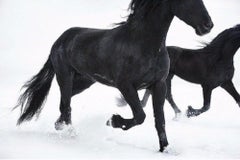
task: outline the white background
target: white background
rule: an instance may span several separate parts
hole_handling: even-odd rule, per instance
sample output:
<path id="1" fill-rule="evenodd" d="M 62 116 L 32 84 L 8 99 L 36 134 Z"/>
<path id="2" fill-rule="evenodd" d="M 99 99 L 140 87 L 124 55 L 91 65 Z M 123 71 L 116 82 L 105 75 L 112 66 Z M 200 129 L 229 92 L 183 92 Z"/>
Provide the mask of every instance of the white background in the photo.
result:
<path id="1" fill-rule="evenodd" d="M 38 72 L 48 57 L 51 46 L 64 30 L 74 26 L 97 28 L 112 28 L 112 23 L 123 21 L 127 13 L 126 9 L 130 0 L 67 0 L 0 0 L 0 7 L 0 133 L 0 158 L 16 158 L 23 159 L 28 158 L 69 159 L 144 159 L 240 159 L 240 109 L 231 97 L 220 88 L 213 91 L 211 110 L 196 118 L 187 119 L 183 117 L 177 122 L 172 120 L 174 114 L 168 103 L 165 104 L 166 126 L 170 147 L 170 153 L 158 153 L 158 141 L 152 117 L 152 106 L 150 101 L 145 109 L 147 116 L 145 123 L 126 132 L 105 126 L 105 122 L 110 118 L 113 113 L 119 113 L 125 117 L 131 117 L 129 108 L 116 108 L 115 98 L 120 93 L 115 89 L 98 84 L 93 85 L 90 89 L 72 99 L 73 115 L 72 113 L 73 126 L 61 132 L 54 131 L 54 123 L 59 115 L 58 107 L 60 99 L 58 87 L 54 78 L 49 97 L 38 121 L 32 121 L 19 127 L 14 126 L 19 115 L 19 109 L 11 113 L 11 108 L 15 106 L 22 84 Z M 188 48 L 199 48 L 201 41 L 209 42 L 220 32 L 235 25 L 240 22 L 240 0 L 204 0 L 215 26 L 211 33 L 203 37 L 196 36 L 192 28 L 175 18 L 170 28 L 167 39 L 167 45 L 175 45 Z M 175 77 L 173 83 L 173 95 L 177 104 L 182 111 L 186 110 L 189 104 L 199 109 L 202 105 L 202 95 L 200 86 L 186 82 Z M 239 63 L 240 57 L 239 50 L 234 59 L 236 68 L 234 80 L 237 89 L 240 90 L 240 67 Z"/>

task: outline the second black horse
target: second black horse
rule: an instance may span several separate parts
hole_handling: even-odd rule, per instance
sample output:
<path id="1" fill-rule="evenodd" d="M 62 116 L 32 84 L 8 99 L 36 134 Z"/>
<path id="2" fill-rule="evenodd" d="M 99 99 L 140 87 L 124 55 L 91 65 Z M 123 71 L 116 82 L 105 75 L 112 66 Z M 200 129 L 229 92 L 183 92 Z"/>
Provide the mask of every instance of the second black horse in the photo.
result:
<path id="1" fill-rule="evenodd" d="M 175 103 L 172 97 L 171 88 L 171 81 L 174 75 L 176 75 L 185 80 L 193 83 L 200 84 L 203 90 L 203 95 L 204 101 L 202 109 L 194 109 L 193 107 L 189 106 L 186 114 L 188 117 L 197 116 L 206 111 L 210 108 L 210 102 L 212 90 L 219 86 L 226 90 L 235 100 L 240 107 L 240 96 L 233 84 L 232 79 L 234 75 L 234 56 L 240 46 L 240 24 L 233 27 L 225 30 L 218 35 L 212 42 L 208 44 L 203 48 L 195 50 L 190 49 L 186 49 L 178 47 L 172 46 L 167 47 L 170 59 L 170 69 L 169 74 L 167 80 L 167 91 L 166 98 L 169 102 L 174 110 L 176 116 L 181 112 Z M 141 102 L 144 107 L 152 91 L 148 90 L 147 89 Z M 120 98 L 118 104 L 121 105 L 125 105 L 124 99 Z"/>

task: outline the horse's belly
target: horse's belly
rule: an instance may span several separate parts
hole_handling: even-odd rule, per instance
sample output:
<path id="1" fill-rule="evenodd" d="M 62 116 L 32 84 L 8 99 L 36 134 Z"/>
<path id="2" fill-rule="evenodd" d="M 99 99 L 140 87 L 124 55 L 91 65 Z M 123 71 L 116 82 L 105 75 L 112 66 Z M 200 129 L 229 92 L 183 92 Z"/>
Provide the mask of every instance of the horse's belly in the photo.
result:
<path id="1" fill-rule="evenodd" d="M 203 82 L 203 78 L 199 76 L 195 76 L 192 74 L 188 74 L 186 75 L 182 73 L 175 73 L 176 75 L 182 79 L 192 83 L 201 84 Z"/>
<path id="2" fill-rule="evenodd" d="M 114 80 L 108 77 L 95 73 L 94 75 L 93 73 L 93 78 L 97 81 L 103 84 L 114 87 L 115 85 L 115 84 Z"/>

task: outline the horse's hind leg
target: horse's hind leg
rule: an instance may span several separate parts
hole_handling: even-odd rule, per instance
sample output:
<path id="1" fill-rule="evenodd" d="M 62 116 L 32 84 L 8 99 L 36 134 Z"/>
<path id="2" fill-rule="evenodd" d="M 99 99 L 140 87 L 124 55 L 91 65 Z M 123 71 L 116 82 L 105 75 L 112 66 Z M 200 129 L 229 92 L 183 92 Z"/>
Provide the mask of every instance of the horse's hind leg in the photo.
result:
<path id="1" fill-rule="evenodd" d="M 73 81 L 72 96 L 73 96 L 82 92 L 86 89 L 90 87 L 93 83 L 94 83 L 96 82 L 91 79 L 87 77 L 80 74 L 75 74 L 74 77 Z"/>
<path id="2" fill-rule="evenodd" d="M 67 65 L 61 64 L 61 67 L 60 65 L 54 70 L 58 70 L 56 72 L 56 78 L 59 85 L 61 95 L 60 106 L 60 116 L 56 122 L 55 124 L 55 128 L 58 130 L 64 129 L 62 128 L 64 127 L 62 126 L 71 124 L 71 108 L 70 106 L 72 93 L 73 81 L 74 73 Z"/>
<path id="3" fill-rule="evenodd" d="M 166 81 L 167 87 L 167 91 L 166 98 L 170 104 L 173 109 L 175 113 L 176 118 L 177 116 L 177 115 L 181 113 L 181 111 L 177 106 L 174 101 L 172 97 L 171 86 L 171 81 L 174 75 L 173 74 L 169 74 Z"/>
<path id="4" fill-rule="evenodd" d="M 238 104 L 240 108 L 240 96 L 235 87 L 234 86 L 233 82 L 231 81 L 227 81 L 229 82 L 224 83 L 221 87 L 227 91 L 235 100 Z"/>
<path id="5" fill-rule="evenodd" d="M 71 112 L 70 101 L 71 97 L 75 95 L 80 93 L 89 87 L 94 83 L 94 81 L 82 75 L 76 73 L 75 72 L 73 76 L 69 76 L 71 77 L 71 80 L 72 84 L 68 83 L 68 87 L 64 86 L 62 81 L 61 80 L 61 78 L 57 78 L 59 83 L 62 97 L 61 98 L 60 110 L 61 114 L 59 118 L 55 124 L 55 128 L 58 130 L 62 129 L 63 125 L 66 124 L 71 124 Z M 68 103 L 64 103 L 63 99 L 68 99 Z M 69 80 L 65 79 L 65 82 L 69 81 L 70 82 L 70 78 Z M 66 93 L 64 93 L 62 95 L 62 91 Z M 70 89 L 71 88 L 71 92 L 70 90 L 67 90 Z M 69 96 L 70 94 L 70 98 L 69 100 Z M 68 93 L 67 95 L 66 90 Z M 62 84 L 61 86 L 60 83 Z M 71 85 L 72 87 L 70 87 Z"/>
<path id="6" fill-rule="evenodd" d="M 120 128 L 124 130 L 126 130 L 130 128 L 143 123 L 145 119 L 146 116 L 141 105 L 138 95 L 137 90 L 130 84 L 126 82 L 124 82 L 120 84 L 119 83 L 118 88 L 125 99 L 130 106 L 133 114 L 133 118 L 131 119 L 125 119 L 123 118 L 119 115 L 113 115 L 111 119 L 107 122 L 107 125 L 110 125 L 115 128 Z"/>

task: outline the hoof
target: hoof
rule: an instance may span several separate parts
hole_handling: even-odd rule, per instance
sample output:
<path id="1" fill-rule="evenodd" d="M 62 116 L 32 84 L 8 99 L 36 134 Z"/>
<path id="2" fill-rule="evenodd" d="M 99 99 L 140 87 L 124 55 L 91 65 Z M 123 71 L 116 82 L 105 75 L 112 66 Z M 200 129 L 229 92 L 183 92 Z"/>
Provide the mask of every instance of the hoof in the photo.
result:
<path id="1" fill-rule="evenodd" d="M 168 144 L 164 146 L 161 146 L 159 152 L 166 152 L 166 151 Z"/>
<path id="2" fill-rule="evenodd" d="M 182 113 L 180 111 L 179 113 L 175 113 L 175 117 L 172 119 L 175 121 L 177 121 L 181 119 L 182 115 Z"/>
<path id="3" fill-rule="evenodd" d="M 58 130 L 63 130 L 67 125 L 64 121 L 62 122 L 56 122 L 55 125 L 55 129 Z"/>
<path id="4" fill-rule="evenodd" d="M 163 152 L 169 144 L 168 143 L 167 138 L 165 133 L 162 133 L 159 138 L 160 138 L 160 144 L 159 142 L 160 146 L 160 150 L 158 151 Z"/>
<path id="5" fill-rule="evenodd" d="M 188 108 L 186 112 L 186 116 L 189 118 L 197 115 L 194 114 L 196 114 L 195 111 L 196 110 L 191 107 L 193 106 L 188 106 Z"/>
<path id="6" fill-rule="evenodd" d="M 192 108 L 192 106 L 188 106 L 188 111 L 187 109 L 186 115 L 188 118 L 193 117 L 195 117 L 201 114 L 202 112 L 203 111 Z"/>
<path id="7" fill-rule="evenodd" d="M 160 148 L 159 152 L 164 152 L 164 151 L 166 147 L 162 147 L 164 148 Z"/>
<path id="8" fill-rule="evenodd" d="M 127 126 L 122 123 L 124 123 L 124 119 L 119 115 L 113 115 L 106 123 L 107 126 L 110 126 L 114 128 L 121 128 L 122 130 L 126 130 L 129 128 L 125 127 Z"/>
<path id="9" fill-rule="evenodd" d="M 62 130 L 68 126 L 71 125 L 71 121 L 69 122 L 64 121 L 59 119 L 59 121 L 58 119 L 55 123 L 55 129 L 58 130 Z"/>
<path id="10" fill-rule="evenodd" d="M 71 116 L 69 115 L 66 117 L 60 116 L 55 123 L 55 129 L 58 130 L 63 130 L 66 126 L 71 125 Z"/>

